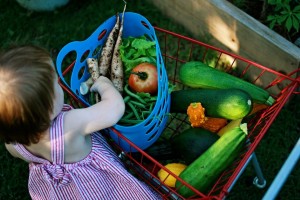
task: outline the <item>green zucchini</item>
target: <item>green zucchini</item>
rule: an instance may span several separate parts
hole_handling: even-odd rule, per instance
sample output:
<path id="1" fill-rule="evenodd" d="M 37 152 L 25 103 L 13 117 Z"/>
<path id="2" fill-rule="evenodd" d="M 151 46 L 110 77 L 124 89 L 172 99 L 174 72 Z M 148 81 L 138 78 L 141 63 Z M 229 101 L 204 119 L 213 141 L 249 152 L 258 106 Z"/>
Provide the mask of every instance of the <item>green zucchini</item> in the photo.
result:
<path id="1" fill-rule="evenodd" d="M 247 132 L 247 124 L 245 123 L 240 126 L 234 128 L 227 132 L 221 137 L 200 156 L 185 169 L 179 176 L 183 180 L 196 189 L 203 193 L 207 193 L 208 191 L 216 181 L 224 170 L 230 166 L 237 157 L 245 144 Z M 194 192 L 190 189 L 177 180 L 175 186 L 177 190 L 182 196 L 187 197 L 194 195 Z"/>
<path id="2" fill-rule="evenodd" d="M 201 62 L 193 61 L 186 63 L 182 65 L 179 71 L 179 78 L 182 83 L 187 86 L 194 88 L 209 88 L 216 89 L 237 88 L 246 91 L 250 94 L 252 98 L 255 102 L 264 104 L 268 105 L 272 105 L 275 101 L 270 95 L 267 91 L 262 88 L 251 83 L 229 74 L 216 69 L 209 66 Z"/>
<path id="3" fill-rule="evenodd" d="M 231 120 L 239 119 L 244 117 L 251 112 L 252 106 L 252 101 L 250 95 L 246 92 L 242 90 L 238 89 L 230 88 L 232 89 L 192 89 L 172 91 L 171 94 L 171 107 L 170 112 L 176 113 L 186 113 L 188 107 L 191 103 L 196 102 L 200 102 L 205 109 L 206 116 L 210 117 L 214 117 L 225 118 Z"/>
<path id="4" fill-rule="evenodd" d="M 203 153 L 213 144 L 219 139 L 218 135 L 202 128 L 188 128 L 182 132 L 172 138 L 171 143 L 172 148 L 175 154 L 181 158 L 188 165 L 190 164 Z"/>

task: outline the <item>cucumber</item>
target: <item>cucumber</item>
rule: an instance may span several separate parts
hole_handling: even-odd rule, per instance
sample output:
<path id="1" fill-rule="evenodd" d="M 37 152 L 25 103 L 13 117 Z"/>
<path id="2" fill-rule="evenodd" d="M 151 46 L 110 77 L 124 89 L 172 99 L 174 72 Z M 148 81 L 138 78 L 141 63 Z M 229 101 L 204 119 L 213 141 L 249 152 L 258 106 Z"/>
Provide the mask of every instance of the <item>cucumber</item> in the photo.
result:
<path id="1" fill-rule="evenodd" d="M 264 104 L 268 105 L 272 105 L 275 101 L 266 90 L 251 83 L 229 74 L 216 69 L 209 66 L 201 62 L 193 61 L 186 63 L 182 65 L 179 71 L 179 78 L 182 83 L 187 86 L 194 88 L 209 88 L 216 89 L 237 88 L 246 91 L 250 94 L 252 98 L 255 102 Z"/>
<path id="2" fill-rule="evenodd" d="M 246 92 L 242 90 L 238 89 L 230 88 L 232 89 L 192 89 L 172 91 L 171 94 L 171 107 L 170 112 L 176 113 L 186 113 L 188 105 L 193 102 L 200 102 L 205 109 L 205 115 L 209 117 L 216 117 L 223 118 L 231 120 L 239 119 L 244 117 L 251 112 L 252 107 L 252 103 L 251 96 Z"/>
<path id="3" fill-rule="evenodd" d="M 188 128 L 182 132 L 172 138 L 171 143 L 172 148 L 175 154 L 181 158 L 186 164 L 190 164 L 196 159 L 203 153 L 213 144 L 219 139 L 218 135 L 211 132 L 202 128 Z"/>
<path id="4" fill-rule="evenodd" d="M 236 127 L 227 132 L 221 137 L 200 156 L 185 169 L 179 176 L 183 180 L 196 189 L 203 193 L 207 193 L 208 191 L 219 177 L 224 170 L 230 166 L 237 157 L 244 146 L 246 141 L 247 129 L 247 124 L 245 123 L 238 127 Z M 194 192 L 190 189 L 177 180 L 175 184 L 175 187 L 179 193 L 186 198 L 194 195 Z"/>
<path id="5" fill-rule="evenodd" d="M 236 119 L 238 120 L 233 120 L 230 122 L 225 126 L 218 131 L 217 135 L 221 136 L 220 137 L 224 134 L 231 129 L 235 127 L 240 126 L 243 119 Z"/>

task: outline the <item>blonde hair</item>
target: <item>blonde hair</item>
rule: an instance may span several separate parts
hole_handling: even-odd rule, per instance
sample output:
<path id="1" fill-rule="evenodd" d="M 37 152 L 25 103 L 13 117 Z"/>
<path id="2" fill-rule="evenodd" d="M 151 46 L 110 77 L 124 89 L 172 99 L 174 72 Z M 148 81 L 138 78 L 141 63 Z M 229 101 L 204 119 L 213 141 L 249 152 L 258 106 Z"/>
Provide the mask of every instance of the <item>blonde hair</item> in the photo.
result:
<path id="1" fill-rule="evenodd" d="M 7 143 L 15 143 L 15 142 L 27 145 L 38 142 L 42 133 L 49 128 L 51 122 L 50 115 L 53 110 L 54 90 L 55 70 L 51 63 L 52 63 L 50 54 L 45 49 L 35 46 L 21 46 L 10 49 L 10 50 L 0 56 L 0 139 Z"/>

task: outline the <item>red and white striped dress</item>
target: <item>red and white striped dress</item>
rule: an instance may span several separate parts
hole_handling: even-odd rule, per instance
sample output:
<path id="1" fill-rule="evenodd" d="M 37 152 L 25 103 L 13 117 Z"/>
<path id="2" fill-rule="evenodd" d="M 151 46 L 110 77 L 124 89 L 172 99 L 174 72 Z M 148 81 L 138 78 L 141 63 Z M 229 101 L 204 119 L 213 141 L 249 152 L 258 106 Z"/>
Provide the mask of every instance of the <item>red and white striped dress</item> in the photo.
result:
<path id="1" fill-rule="evenodd" d="M 66 106 L 53 122 L 50 129 L 51 141 L 51 155 L 53 162 L 47 160 L 36 156 L 30 153 L 22 144 L 14 144 L 15 149 L 26 159 L 30 161 L 29 168 L 30 169 L 28 187 L 32 199 L 37 200 L 80 200 L 121 199 L 135 200 L 162 199 L 154 193 L 148 186 L 141 182 L 133 176 L 124 168 L 122 163 L 116 155 L 111 149 L 100 133 L 94 133 L 91 135 L 92 141 L 92 149 L 88 156 L 79 162 L 64 164 L 63 118 L 64 114 L 72 107 Z"/>

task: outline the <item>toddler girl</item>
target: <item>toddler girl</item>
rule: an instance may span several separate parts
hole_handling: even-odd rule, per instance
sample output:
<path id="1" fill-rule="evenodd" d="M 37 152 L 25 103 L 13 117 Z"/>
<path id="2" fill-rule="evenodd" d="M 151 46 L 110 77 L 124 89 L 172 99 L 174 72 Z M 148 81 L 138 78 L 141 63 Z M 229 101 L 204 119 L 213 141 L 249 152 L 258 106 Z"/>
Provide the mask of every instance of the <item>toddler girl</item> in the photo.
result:
<path id="1" fill-rule="evenodd" d="M 124 113 L 125 106 L 121 95 L 114 87 L 110 80 L 105 77 L 101 77 L 91 86 L 91 91 L 98 92 L 102 98 L 100 102 L 87 108 L 73 109 L 68 105 L 64 104 L 64 92 L 58 83 L 54 65 L 48 52 L 42 48 L 35 46 L 19 46 L 11 49 L 0 56 L 0 139 L 4 141 L 7 149 L 12 155 L 28 162 L 30 171 L 28 184 L 29 192 L 33 199 L 44 200 L 57 200 L 106 199 L 161 199 L 153 191 L 129 173 L 126 170 L 121 162 L 98 131 L 109 127 L 117 123 Z"/>

